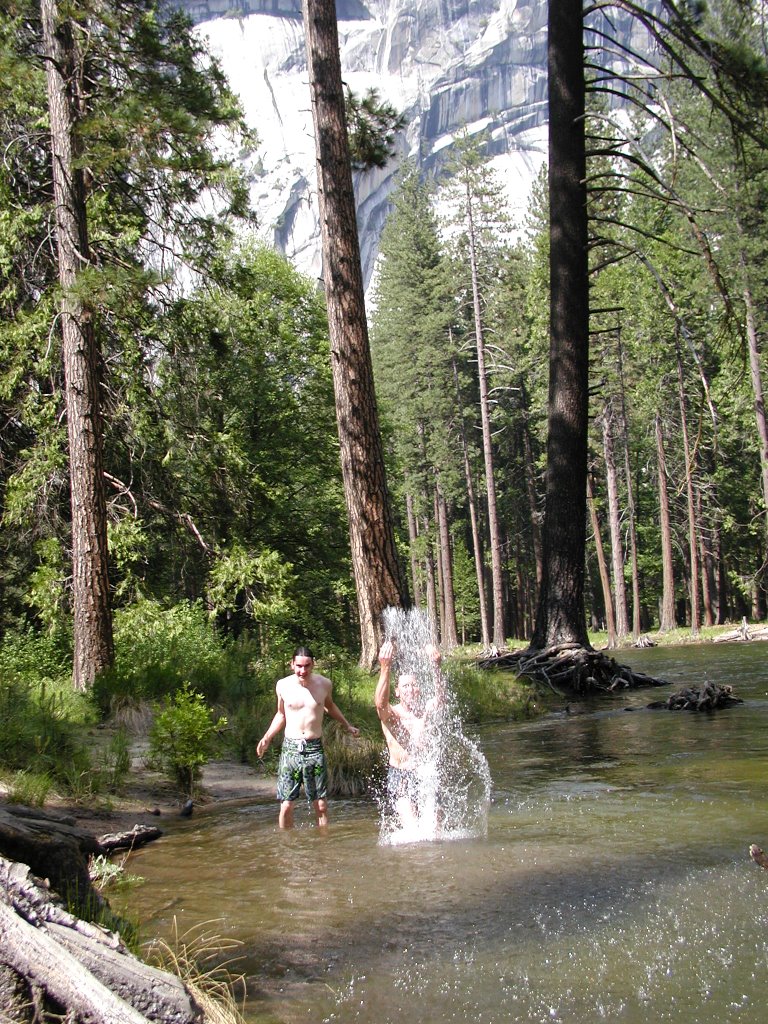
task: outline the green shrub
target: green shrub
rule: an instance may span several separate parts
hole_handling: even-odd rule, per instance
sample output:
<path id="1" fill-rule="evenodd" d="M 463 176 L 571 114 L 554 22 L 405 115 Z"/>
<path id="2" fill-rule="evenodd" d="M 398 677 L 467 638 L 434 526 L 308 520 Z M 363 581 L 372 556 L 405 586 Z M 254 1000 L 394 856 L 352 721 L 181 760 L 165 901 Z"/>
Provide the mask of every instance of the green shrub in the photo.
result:
<path id="1" fill-rule="evenodd" d="M 0 680 L 16 679 L 31 683 L 54 682 L 71 687 L 72 659 L 72 646 L 71 633 L 64 628 L 37 632 L 32 630 L 11 631 L 6 633 L 0 645 Z"/>
<path id="2" fill-rule="evenodd" d="M 9 771 L 26 771 L 32 774 L 48 775 L 56 785 L 66 785 L 74 764 L 88 760 L 80 735 L 83 726 L 93 714 L 91 705 L 83 695 L 73 693 L 71 684 L 35 683 L 28 678 L 12 675 L 0 679 L 0 766 Z"/>
<path id="3" fill-rule="evenodd" d="M 194 691 L 189 682 L 185 682 L 177 692 L 166 700 L 162 709 L 158 712 L 150 733 L 149 763 L 163 772 L 176 783 L 184 796 L 192 796 L 204 765 L 209 760 L 214 748 L 216 732 L 226 725 L 226 717 L 215 720 L 202 695 Z"/>
<path id="4" fill-rule="evenodd" d="M 232 643 L 220 635 L 200 603 L 181 602 L 169 608 L 145 598 L 115 613 L 114 619 L 115 665 L 94 682 L 93 698 L 104 717 L 120 706 L 146 700 L 155 701 L 174 692 L 186 681 L 211 701 L 217 700 L 233 671 L 240 668 L 238 660 L 233 656 Z"/>

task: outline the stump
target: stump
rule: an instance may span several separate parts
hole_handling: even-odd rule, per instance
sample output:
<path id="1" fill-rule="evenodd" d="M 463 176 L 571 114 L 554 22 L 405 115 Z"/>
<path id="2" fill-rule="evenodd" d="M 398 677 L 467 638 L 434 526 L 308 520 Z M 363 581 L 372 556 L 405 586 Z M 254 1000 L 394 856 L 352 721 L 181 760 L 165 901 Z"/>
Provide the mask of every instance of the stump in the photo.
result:
<path id="1" fill-rule="evenodd" d="M 731 686 L 707 682 L 701 687 L 692 687 L 683 689 L 672 694 L 664 701 L 652 702 L 647 706 L 652 709 L 709 711 L 744 703 L 741 699 L 736 697 Z"/>

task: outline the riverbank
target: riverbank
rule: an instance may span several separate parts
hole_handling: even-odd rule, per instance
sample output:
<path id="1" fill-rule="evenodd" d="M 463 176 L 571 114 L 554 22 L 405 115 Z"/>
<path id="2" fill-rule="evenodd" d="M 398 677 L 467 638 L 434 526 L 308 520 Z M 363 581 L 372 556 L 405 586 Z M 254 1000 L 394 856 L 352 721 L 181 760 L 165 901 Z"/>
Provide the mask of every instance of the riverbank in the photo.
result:
<path id="1" fill-rule="evenodd" d="M 78 826 L 98 838 L 106 834 L 130 831 L 136 825 L 155 826 L 163 830 L 164 824 L 179 818 L 183 802 L 171 782 L 145 766 L 143 754 L 134 755 L 131 769 L 118 794 L 98 798 L 94 803 L 75 802 L 52 795 L 46 800 L 45 809 L 59 813 L 73 819 Z M 258 773 L 251 765 L 216 759 L 203 767 L 199 796 L 193 804 L 192 813 L 196 815 L 211 813 L 227 804 L 274 800 L 275 779 L 264 773 Z M 0 801 L 5 801 L 8 789 L 0 782 Z"/>

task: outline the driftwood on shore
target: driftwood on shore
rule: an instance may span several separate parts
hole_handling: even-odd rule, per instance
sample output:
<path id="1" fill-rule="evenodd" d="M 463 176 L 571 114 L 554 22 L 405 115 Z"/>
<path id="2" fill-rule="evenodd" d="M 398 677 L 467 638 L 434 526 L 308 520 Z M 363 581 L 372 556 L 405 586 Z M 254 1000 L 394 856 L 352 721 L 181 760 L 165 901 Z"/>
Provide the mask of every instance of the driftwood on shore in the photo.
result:
<path id="1" fill-rule="evenodd" d="M 743 700 L 734 696 L 732 687 L 728 685 L 717 684 L 709 681 L 702 686 L 685 688 L 672 694 L 664 701 L 651 702 L 647 707 L 654 709 L 709 711 L 733 706 L 739 704 L 743 704 Z"/>
<path id="2" fill-rule="evenodd" d="M 745 618 L 743 618 L 740 626 L 726 633 L 719 634 L 713 638 L 713 642 L 717 643 L 722 642 L 741 642 L 757 640 L 768 640 L 768 626 L 749 626 Z"/>
<path id="3" fill-rule="evenodd" d="M 26 865 L 0 858 L 0 1000 L 10 1020 L 42 1022 L 64 1019 L 71 1024 L 146 1024 L 150 1021 L 166 1024 L 200 1024 L 204 1016 L 179 978 L 143 963 L 129 952 L 117 933 L 87 922 L 68 912 L 43 880 L 34 876 Z"/>
<path id="4" fill-rule="evenodd" d="M 137 849 L 144 845 L 161 837 L 163 833 L 161 829 L 155 826 L 137 824 L 131 829 L 126 831 L 101 835 L 98 839 L 101 854 L 108 855 L 120 851 L 128 851 Z"/>
<path id="5" fill-rule="evenodd" d="M 179 978 L 143 963 L 129 952 L 116 931 L 85 921 L 98 913 L 121 926 L 89 879 L 89 858 L 139 846 L 161 835 L 159 828 L 138 825 L 127 832 L 110 834 L 97 839 L 64 814 L 16 805 L 0 805 L 0 1006 L 8 1015 L 7 1020 L 40 1024 L 64 1019 L 70 1024 L 146 1024 L 149 1020 L 170 1024 L 199 1024 L 203 1014 Z"/>
<path id="6" fill-rule="evenodd" d="M 585 694 L 591 692 L 616 692 L 639 687 L 668 685 L 666 681 L 652 677 L 620 664 L 602 652 L 586 648 L 578 644 L 564 644 L 542 650 L 530 649 L 480 658 L 477 663 L 480 668 L 496 668 L 514 671 L 518 675 L 546 684 L 556 691 L 560 688 L 576 694 Z"/>

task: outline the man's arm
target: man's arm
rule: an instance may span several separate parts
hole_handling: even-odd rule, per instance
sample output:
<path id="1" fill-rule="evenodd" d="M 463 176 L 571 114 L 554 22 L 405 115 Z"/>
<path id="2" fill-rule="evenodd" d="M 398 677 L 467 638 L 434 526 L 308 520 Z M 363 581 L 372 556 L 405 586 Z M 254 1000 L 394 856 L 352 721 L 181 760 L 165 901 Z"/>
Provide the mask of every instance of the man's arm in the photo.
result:
<path id="1" fill-rule="evenodd" d="M 283 699 L 278 688 L 277 692 L 277 710 L 270 725 L 262 738 L 258 743 L 256 748 L 258 757 L 262 757 L 268 748 L 273 738 L 285 727 L 286 721 Z"/>
<path id="2" fill-rule="evenodd" d="M 329 716 L 342 724 L 348 733 L 355 736 L 359 735 L 359 730 L 356 726 L 351 725 L 333 700 L 332 695 L 332 689 L 329 687 L 328 693 L 325 702 L 324 707 Z"/>
<path id="3" fill-rule="evenodd" d="M 393 657 L 393 644 L 389 641 L 385 641 L 379 652 L 380 672 L 379 678 L 375 692 L 374 701 L 378 716 L 382 722 L 388 721 L 391 715 L 391 687 L 390 676 Z"/>

